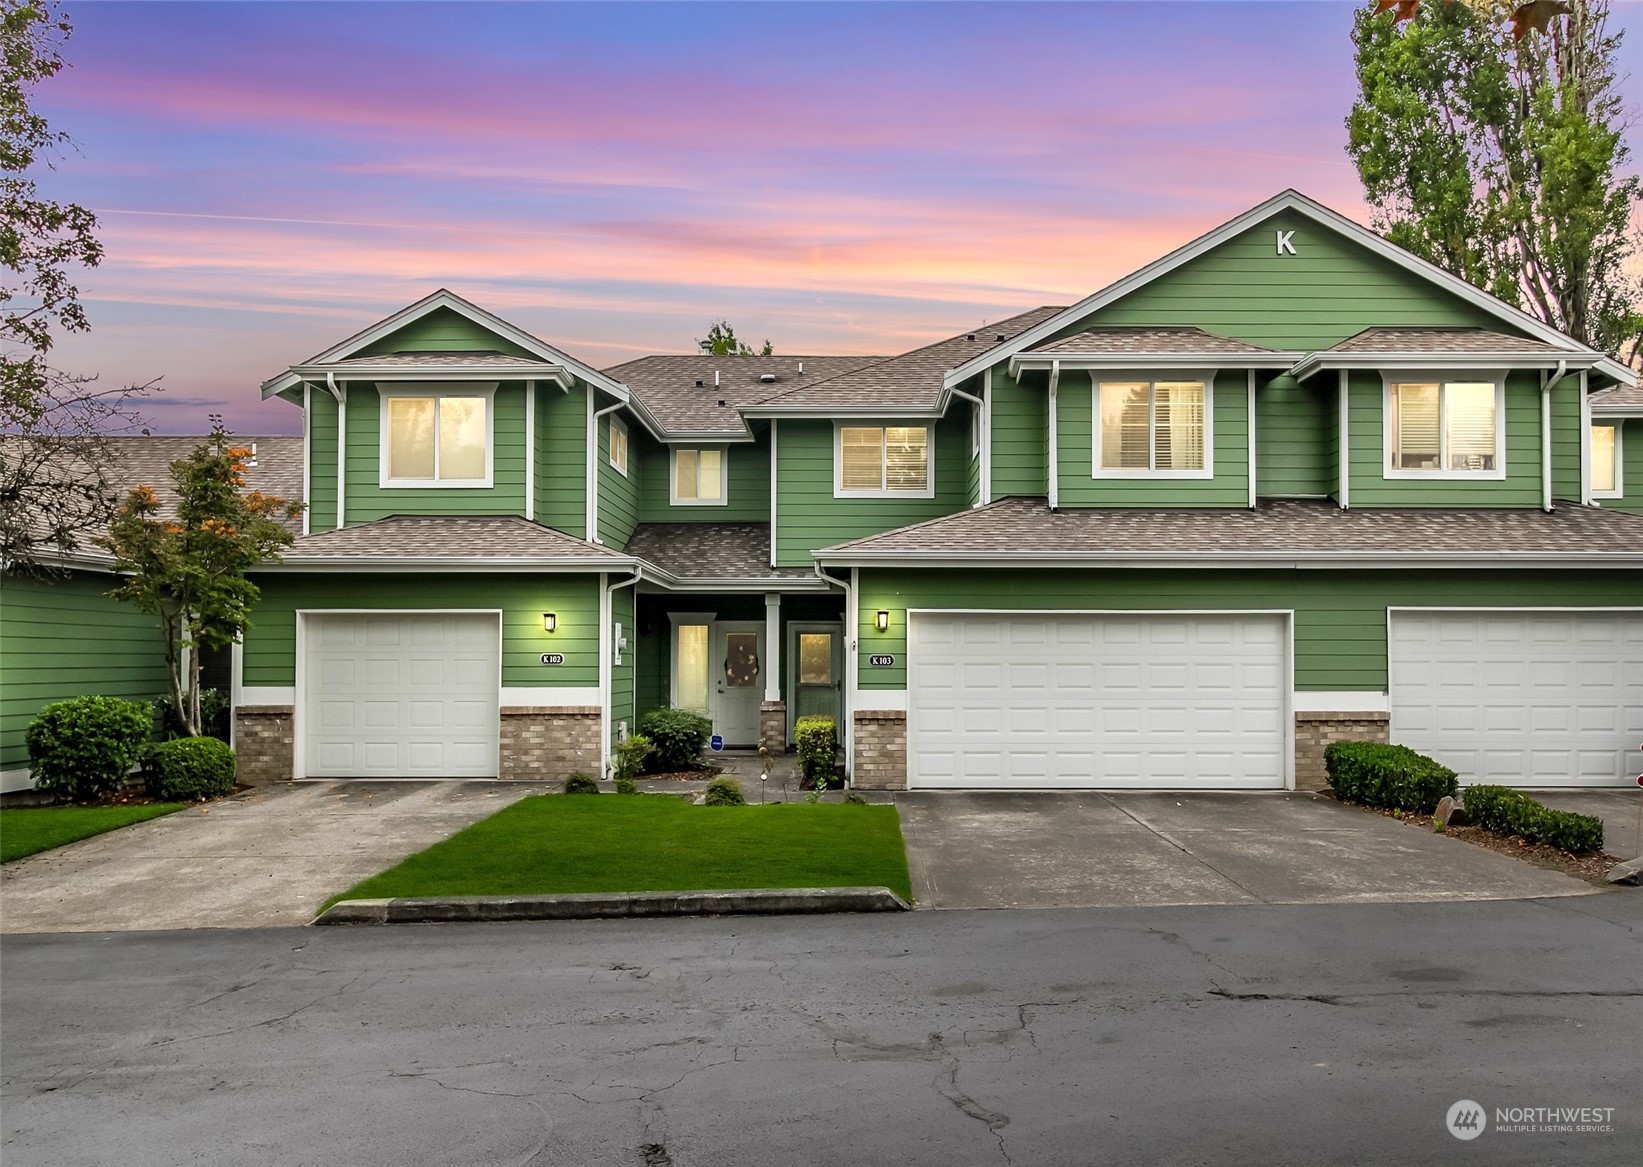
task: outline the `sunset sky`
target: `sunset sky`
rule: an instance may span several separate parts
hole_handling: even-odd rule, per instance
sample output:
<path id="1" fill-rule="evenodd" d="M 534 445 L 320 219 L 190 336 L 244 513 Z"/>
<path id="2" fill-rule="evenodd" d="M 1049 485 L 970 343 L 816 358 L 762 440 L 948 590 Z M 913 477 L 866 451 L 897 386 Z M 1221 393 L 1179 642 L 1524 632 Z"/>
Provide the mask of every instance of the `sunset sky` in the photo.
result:
<path id="1" fill-rule="evenodd" d="M 45 191 L 95 208 L 108 258 L 81 279 L 94 331 L 59 344 L 56 363 L 116 383 L 163 377 L 164 392 L 147 411 L 159 432 L 201 432 L 214 411 L 241 433 L 298 432 L 296 409 L 258 402 L 257 383 L 441 285 L 447 286 L 598 367 L 650 352 L 687 352 L 715 316 L 782 353 L 895 352 L 1031 306 L 1076 299 L 1289 185 L 1360 219 L 1366 217 L 1341 125 L 1353 97 L 1348 2 L 1189 4 L 1134 0 L 1120 4 L 499 4 L 71 3 L 70 69 L 38 90 L 38 104 L 78 147 L 40 180 Z M 1635 38 L 1639 5 L 1622 10 Z"/>

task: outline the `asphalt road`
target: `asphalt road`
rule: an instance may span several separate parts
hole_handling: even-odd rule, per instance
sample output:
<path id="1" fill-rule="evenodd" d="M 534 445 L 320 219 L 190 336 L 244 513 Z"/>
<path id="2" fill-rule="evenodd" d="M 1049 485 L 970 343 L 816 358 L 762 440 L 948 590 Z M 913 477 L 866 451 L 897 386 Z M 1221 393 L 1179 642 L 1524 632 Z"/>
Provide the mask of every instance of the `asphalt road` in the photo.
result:
<path id="1" fill-rule="evenodd" d="M 174 1164 L 282 1165 L 531 1164 L 835 1164 L 1346 1163 L 1633 1164 L 1643 1140 L 1643 1097 L 1636 1071 L 1643 1038 L 1642 892 L 1569 899 L 1410 905 L 1242 906 L 380 928 L 7 937 L 0 949 L 0 1087 L 6 1167 Z M 1496 1107 L 1611 1107 L 1612 1132 L 1500 1133 Z M 1478 1139 L 1458 1142 L 1445 1128 L 1446 1111 L 1461 1098 L 1481 1102 L 1490 1124 Z"/>

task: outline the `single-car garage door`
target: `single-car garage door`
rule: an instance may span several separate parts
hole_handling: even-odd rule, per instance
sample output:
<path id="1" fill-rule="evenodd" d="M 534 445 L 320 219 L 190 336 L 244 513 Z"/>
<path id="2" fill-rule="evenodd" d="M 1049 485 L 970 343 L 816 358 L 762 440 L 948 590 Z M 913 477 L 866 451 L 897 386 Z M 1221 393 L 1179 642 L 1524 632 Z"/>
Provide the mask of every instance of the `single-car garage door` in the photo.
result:
<path id="1" fill-rule="evenodd" d="M 910 616 L 908 662 L 908 775 L 912 787 L 1131 788 L 1255 789 L 1284 787 L 1291 736 L 1286 720 L 1288 628 L 1285 617 L 1265 614 L 1166 615 L 1161 614 L 914 613 Z"/>
<path id="2" fill-rule="evenodd" d="M 1625 784 L 1634 773 L 1643 736 L 1643 612 L 1572 612 L 1392 611 L 1389 650 L 1392 739 L 1430 755 L 1459 772 L 1462 781 L 1528 786 Z"/>
<path id="3" fill-rule="evenodd" d="M 329 778 L 451 778 L 496 777 L 498 764 L 499 618 L 494 614 L 349 614 L 306 614 L 303 619 L 304 699 L 299 711 L 306 776 Z"/>

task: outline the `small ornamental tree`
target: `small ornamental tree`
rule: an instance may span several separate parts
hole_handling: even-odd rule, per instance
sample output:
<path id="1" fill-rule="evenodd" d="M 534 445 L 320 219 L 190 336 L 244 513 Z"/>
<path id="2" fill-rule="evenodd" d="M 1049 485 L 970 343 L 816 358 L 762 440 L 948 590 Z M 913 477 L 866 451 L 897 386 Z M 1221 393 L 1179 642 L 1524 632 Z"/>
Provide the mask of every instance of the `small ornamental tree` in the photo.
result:
<path id="1" fill-rule="evenodd" d="M 219 418 L 214 418 L 212 434 L 189 455 L 170 464 L 177 500 L 175 517 L 168 517 L 156 491 L 147 485 L 133 488 L 111 523 L 106 543 L 115 556 L 115 570 L 129 579 L 109 594 L 160 617 L 177 723 L 188 737 L 201 734 L 201 653 L 229 647 L 250 627 L 249 611 L 261 594 L 245 573 L 263 561 L 278 560 L 279 551 L 293 542 L 293 534 L 280 521 L 299 516 L 302 504 L 245 489 L 244 462 L 251 450 L 233 445 Z"/>

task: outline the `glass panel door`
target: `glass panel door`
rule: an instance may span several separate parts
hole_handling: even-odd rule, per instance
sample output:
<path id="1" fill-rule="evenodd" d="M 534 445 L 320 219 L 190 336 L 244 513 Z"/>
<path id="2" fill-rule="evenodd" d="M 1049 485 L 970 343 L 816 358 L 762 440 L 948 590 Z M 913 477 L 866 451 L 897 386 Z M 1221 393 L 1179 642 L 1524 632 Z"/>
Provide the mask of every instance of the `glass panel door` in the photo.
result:
<path id="1" fill-rule="evenodd" d="M 842 667 L 842 629 L 838 626 L 811 626 L 795 630 L 792 637 L 793 669 L 793 717 L 814 716 L 839 717 Z"/>

